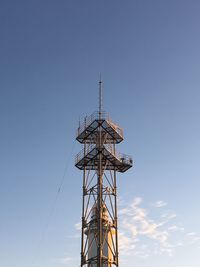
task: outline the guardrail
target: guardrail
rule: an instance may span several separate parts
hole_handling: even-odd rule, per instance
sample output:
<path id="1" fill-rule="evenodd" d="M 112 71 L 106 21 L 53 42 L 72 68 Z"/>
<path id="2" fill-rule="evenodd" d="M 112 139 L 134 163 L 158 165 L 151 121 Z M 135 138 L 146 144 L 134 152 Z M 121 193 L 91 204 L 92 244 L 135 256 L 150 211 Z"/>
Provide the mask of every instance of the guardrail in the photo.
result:
<path id="1" fill-rule="evenodd" d="M 96 147 L 96 145 L 94 144 L 89 144 L 91 145 L 87 145 L 85 149 L 83 149 L 76 155 L 75 160 L 75 164 L 77 164 L 80 160 L 84 158 L 85 154 L 86 155 Z"/>
<path id="2" fill-rule="evenodd" d="M 133 164 L 133 161 L 131 156 L 124 154 L 121 153 L 116 151 L 113 146 L 109 144 L 105 144 L 104 147 L 116 158 L 123 163 L 131 165 Z M 81 160 L 85 157 L 84 156 L 91 152 L 96 146 L 95 144 L 89 144 L 91 145 L 87 145 L 85 149 L 83 149 L 76 155 L 75 160 L 75 164 L 76 164 Z"/>
<path id="3" fill-rule="evenodd" d="M 131 164 L 131 165 L 133 164 L 133 160 L 131 156 L 129 155 L 124 154 L 119 152 L 115 150 L 114 150 L 113 146 L 109 144 L 106 144 L 104 145 L 107 150 L 120 161 L 126 164 Z"/>
<path id="4" fill-rule="evenodd" d="M 90 115 L 85 117 L 84 121 L 79 127 L 77 131 L 77 138 L 93 121 L 98 120 L 99 120 L 99 113 L 100 112 L 96 111 Z M 120 127 L 116 124 L 110 119 L 109 114 L 108 114 L 104 111 L 102 111 L 101 114 L 101 120 L 106 120 L 109 124 L 119 135 L 123 137 L 123 131 L 121 127 Z"/>

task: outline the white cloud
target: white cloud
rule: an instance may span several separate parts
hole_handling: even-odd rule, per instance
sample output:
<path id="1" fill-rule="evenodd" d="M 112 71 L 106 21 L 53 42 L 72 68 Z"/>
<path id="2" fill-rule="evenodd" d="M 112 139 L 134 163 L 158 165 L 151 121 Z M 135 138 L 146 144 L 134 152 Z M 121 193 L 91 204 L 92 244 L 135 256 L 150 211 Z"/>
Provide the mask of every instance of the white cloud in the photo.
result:
<path id="1" fill-rule="evenodd" d="M 159 214 L 155 213 L 151 207 L 151 213 L 145 208 L 143 207 L 145 203 L 143 201 L 141 197 L 138 197 L 133 199 L 130 203 L 125 206 L 124 201 L 119 210 L 119 226 L 122 234 L 119 236 L 119 240 L 122 244 L 120 248 L 121 248 L 123 254 L 136 255 L 145 258 L 152 254 L 166 254 L 172 257 L 174 250 L 178 247 L 183 246 L 185 236 L 186 236 L 184 227 L 182 227 L 178 222 L 176 225 L 177 217 L 175 212 L 168 209 L 166 210 L 167 203 L 160 200 L 150 205 L 156 209 L 159 208 Z M 188 238 L 190 241 L 190 243 L 200 240 L 199 236 L 192 233 L 188 233 Z M 154 215 L 153 217 L 152 212 Z"/>
<path id="2" fill-rule="evenodd" d="M 81 229 L 81 222 L 79 222 L 74 225 L 74 226 L 76 230 L 80 231 Z"/>
<path id="3" fill-rule="evenodd" d="M 188 235 L 186 236 L 192 237 L 196 236 L 196 233 L 194 232 L 190 232 L 186 234 Z"/>
<path id="4" fill-rule="evenodd" d="M 177 216 L 174 212 L 169 211 L 165 212 L 160 216 L 166 220 L 164 221 L 169 221 Z"/>
<path id="5" fill-rule="evenodd" d="M 183 232 L 186 230 L 182 227 L 180 227 L 176 225 L 171 225 L 173 226 L 168 227 L 168 230 L 172 232 Z"/>
<path id="6" fill-rule="evenodd" d="M 141 197 L 136 197 L 135 199 L 134 197 L 132 204 L 129 206 L 134 207 L 140 205 L 142 202 L 143 201 Z"/>
<path id="7" fill-rule="evenodd" d="M 200 243 L 200 235 L 195 232 L 188 232 L 190 233 L 186 233 L 188 234 L 186 235 L 189 242 L 189 244 L 194 245 L 192 244 Z"/>
<path id="8" fill-rule="evenodd" d="M 172 256 L 176 248 L 186 245 L 191 245 L 195 244 L 199 245 L 200 241 L 200 235 L 194 232 L 187 233 L 180 223 L 177 222 L 177 214 L 168 208 L 166 202 L 160 200 L 150 204 L 146 204 L 141 197 L 135 197 L 129 204 L 123 199 L 120 200 L 118 213 L 119 217 L 119 252 L 122 257 L 119 261 L 126 259 L 126 256 L 137 256 L 145 259 L 152 254 L 157 255 L 167 254 L 168 256 Z M 74 226 L 78 233 L 80 239 L 81 222 L 74 224 Z M 66 262 L 71 259 L 67 257 L 62 259 L 62 262 Z M 152 209 L 147 209 L 150 205 Z"/>
<path id="9" fill-rule="evenodd" d="M 137 242 L 136 238 L 135 240 L 133 239 L 129 236 L 128 236 L 123 232 L 119 232 L 119 250 L 122 255 L 129 255 L 131 250 L 132 251 L 135 247 L 135 243 Z"/>
<path id="10" fill-rule="evenodd" d="M 161 200 L 158 201 L 154 202 L 156 203 L 152 203 L 152 206 L 156 208 L 161 208 L 167 206 L 167 203 Z"/>
<path id="11" fill-rule="evenodd" d="M 131 239 L 132 241 L 132 245 L 131 247 L 129 243 L 129 252 L 130 250 L 130 246 L 133 250 L 134 249 L 136 244 L 135 240 L 138 240 L 139 236 L 144 236 L 159 243 L 161 247 L 166 248 L 169 234 L 166 230 L 161 229 L 160 223 L 157 223 L 149 217 L 147 210 L 139 206 L 142 202 L 142 198 L 137 197 L 125 208 L 120 209 L 119 214 L 123 215 L 123 218 L 120 218 L 119 226 L 120 225 L 121 226 L 123 233 L 123 239 L 130 242 Z M 138 256 L 141 253 L 137 252 Z M 119 235 L 119 241 L 121 237 Z M 126 246 L 123 247 L 126 248 Z M 127 239 L 124 238 L 126 237 Z"/>
<path id="12" fill-rule="evenodd" d="M 62 264 L 65 264 L 70 262 L 74 259 L 72 258 L 67 256 L 65 257 L 64 257 L 60 259 L 59 258 L 59 262 Z"/>

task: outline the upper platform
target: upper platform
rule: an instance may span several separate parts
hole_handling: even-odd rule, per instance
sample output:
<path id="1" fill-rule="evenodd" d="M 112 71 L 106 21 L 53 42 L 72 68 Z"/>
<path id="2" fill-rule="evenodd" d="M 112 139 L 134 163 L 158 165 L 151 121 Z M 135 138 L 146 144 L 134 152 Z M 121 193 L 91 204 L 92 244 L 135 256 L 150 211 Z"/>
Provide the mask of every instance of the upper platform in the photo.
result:
<path id="1" fill-rule="evenodd" d="M 112 144 L 115 143 L 119 143 L 124 140 L 123 139 L 123 132 L 122 128 L 117 125 L 118 124 L 113 123 L 106 112 L 102 112 L 100 119 L 99 116 L 99 112 L 96 111 L 91 115 L 89 117 L 85 117 L 84 121 L 80 126 L 77 131 L 77 135 L 76 140 L 80 142 L 81 143 L 96 143 L 99 131 L 100 127 L 101 128 L 101 132 L 102 138 L 104 143 L 108 143 Z"/>

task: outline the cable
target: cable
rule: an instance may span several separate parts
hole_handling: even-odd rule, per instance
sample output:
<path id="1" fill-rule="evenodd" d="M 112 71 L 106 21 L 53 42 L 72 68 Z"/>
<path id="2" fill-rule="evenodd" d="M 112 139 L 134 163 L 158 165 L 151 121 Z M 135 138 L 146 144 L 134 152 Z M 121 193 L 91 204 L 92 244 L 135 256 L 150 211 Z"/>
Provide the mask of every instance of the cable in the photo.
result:
<path id="1" fill-rule="evenodd" d="M 64 172 L 62 177 L 56 194 L 55 197 L 54 201 L 50 210 L 49 216 L 47 221 L 46 228 L 47 230 L 48 228 L 48 227 L 53 216 L 58 198 L 61 192 L 61 189 L 64 183 L 64 180 L 68 170 L 69 165 L 71 158 L 72 155 L 75 147 L 76 142 L 74 141 L 72 145 L 72 148 L 67 160 L 67 163 L 65 167 Z"/>
<path id="2" fill-rule="evenodd" d="M 38 248 L 38 251 L 40 251 L 43 243 L 44 242 L 46 233 L 51 221 L 53 217 L 53 216 L 56 206 L 57 201 L 61 192 L 68 169 L 71 159 L 71 158 L 73 154 L 76 142 L 76 140 L 74 140 L 73 144 L 72 142 L 72 147 L 70 152 L 67 158 L 67 163 L 64 169 L 64 172 L 62 177 L 61 178 L 56 194 L 53 202 L 50 208 L 49 214 L 45 225 L 41 235 L 41 239 L 39 240 L 37 248 Z M 37 262 L 36 256 L 34 260 L 33 258 L 33 266 L 37 267 L 36 266 Z"/>

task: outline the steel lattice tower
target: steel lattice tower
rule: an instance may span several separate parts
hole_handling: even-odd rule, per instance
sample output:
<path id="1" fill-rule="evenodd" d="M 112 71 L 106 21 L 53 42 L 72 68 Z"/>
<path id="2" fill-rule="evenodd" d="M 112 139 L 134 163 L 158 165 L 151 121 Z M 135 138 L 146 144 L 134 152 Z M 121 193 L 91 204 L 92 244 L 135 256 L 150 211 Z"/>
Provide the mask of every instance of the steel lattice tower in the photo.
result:
<path id="1" fill-rule="evenodd" d="M 81 170 L 83 170 L 83 192 L 82 215 L 81 253 L 81 267 L 85 266 L 92 267 L 106 267 L 119 266 L 118 257 L 118 237 L 117 214 L 117 198 L 116 175 L 117 172 L 126 172 L 133 164 L 132 157 L 116 152 L 116 144 L 120 143 L 123 139 L 123 130 L 119 126 L 112 122 L 108 115 L 102 110 L 102 80 L 99 83 L 99 110 L 90 116 L 85 118 L 83 123 L 79 125 L 76 140 L 83 144 L 83 149 L 76 157 L 75 162 L 75 166 Z"/>

